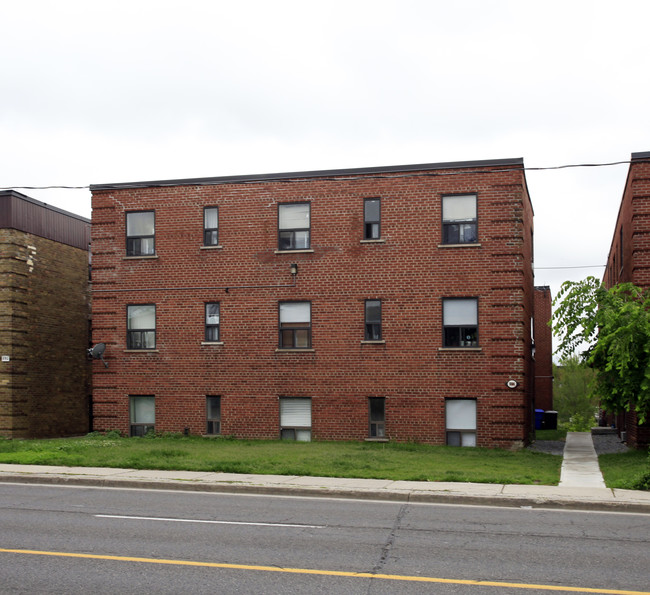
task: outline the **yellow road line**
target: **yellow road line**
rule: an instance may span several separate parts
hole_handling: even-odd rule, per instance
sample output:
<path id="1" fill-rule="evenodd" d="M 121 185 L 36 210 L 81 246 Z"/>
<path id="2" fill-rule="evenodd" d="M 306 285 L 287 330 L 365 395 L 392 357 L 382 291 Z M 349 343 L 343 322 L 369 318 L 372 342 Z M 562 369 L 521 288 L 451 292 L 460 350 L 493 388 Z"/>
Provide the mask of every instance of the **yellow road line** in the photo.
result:
<path id="1" fill-rule="evenodd" d="M 455 579 L 401 575 L 377 574 L 362 572 L 353 572 L 326 570 L 276 567 L 272 566 L 249 565 L 192 561 L 89 554 L 33 550 L 0 548 L 0 553 L 6 553 L 88 559 L 184 566 L 245 570 L 342 577 L 359 578 L 370 578 L 387 580 L 468 585 L 472 586 L 546 590 L 580 593 L 590 593 L 612 595 L 650 595 L 650 591 L 640 591 L 534 584 Z"/>

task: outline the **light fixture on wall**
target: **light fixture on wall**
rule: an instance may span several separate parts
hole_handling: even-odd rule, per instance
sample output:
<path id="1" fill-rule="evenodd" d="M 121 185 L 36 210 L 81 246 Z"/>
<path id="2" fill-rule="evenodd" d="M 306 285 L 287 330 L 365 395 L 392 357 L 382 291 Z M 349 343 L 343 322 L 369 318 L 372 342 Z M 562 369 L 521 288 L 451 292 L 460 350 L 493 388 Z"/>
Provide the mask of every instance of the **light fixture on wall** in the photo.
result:
<path id="1" fill-rule="evenodd" d="M 292 263 L 291 265 L 290 263 L 290 272 L 293 276 L 297 275 L 298 271 L 298 266 L 296 263 Z"/>

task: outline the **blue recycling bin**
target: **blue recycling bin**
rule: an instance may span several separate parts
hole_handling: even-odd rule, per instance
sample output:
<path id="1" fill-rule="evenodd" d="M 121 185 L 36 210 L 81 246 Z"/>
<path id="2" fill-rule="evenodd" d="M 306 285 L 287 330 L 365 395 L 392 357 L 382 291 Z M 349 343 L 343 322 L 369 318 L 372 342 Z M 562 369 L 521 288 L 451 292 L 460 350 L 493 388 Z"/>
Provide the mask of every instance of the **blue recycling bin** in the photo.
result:
<path id="1" fill-rule="evenodd" d="M 542 409 L 535 409 L 535 430 L 539 430 L 543 429 L 544 421 L 544 410 Z"/>

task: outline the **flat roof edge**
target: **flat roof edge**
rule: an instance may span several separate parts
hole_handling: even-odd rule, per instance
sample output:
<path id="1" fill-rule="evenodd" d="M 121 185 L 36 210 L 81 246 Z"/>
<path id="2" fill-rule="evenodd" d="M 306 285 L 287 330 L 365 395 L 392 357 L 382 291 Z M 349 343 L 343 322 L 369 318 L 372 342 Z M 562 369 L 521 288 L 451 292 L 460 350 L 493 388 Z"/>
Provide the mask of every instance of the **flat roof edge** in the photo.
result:
<path id="1" fill-rule="evenodd" d="M 642 152 L 632 153 L 631 155 L 631 159 L 632 161 L 637 160 L 641 160 L 650 159 L 650 151 L 646 151 L 648 152 Z"/>
<path id="2" fill-rule="evenodd" d="M 239 183 L 308 178 L 317 178 L 350 175 L 360 175 L 453 169 L 495 167 L 510 167 L 517 166 L 523 168 L 523 158 L 511 158 L 507 159 L 499 159 L 472 161 L 449 162 L 429 164 L 419 164 L 395 166 L 339 169 L 248 175 L 240 175 L 216 177 L 179 179 L 106 184 L 90 184 L 90 191 L 133 188 L 180 186 L 188 185 L 214 185 L 230 183 Z"/>

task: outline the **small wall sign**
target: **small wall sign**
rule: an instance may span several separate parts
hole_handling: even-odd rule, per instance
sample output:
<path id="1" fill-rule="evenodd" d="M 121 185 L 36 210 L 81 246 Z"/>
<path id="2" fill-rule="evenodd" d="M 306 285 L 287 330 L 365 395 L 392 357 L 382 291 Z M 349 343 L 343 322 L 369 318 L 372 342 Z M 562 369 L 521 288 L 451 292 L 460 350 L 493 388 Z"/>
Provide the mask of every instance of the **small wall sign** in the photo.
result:
<path id="1" fill-rule="evenodd" d="M 10 360 L 10 356 L 8 355 L 2 355 L 1 359 L 3 363 L 4 362 L 9 362 Z"/>

